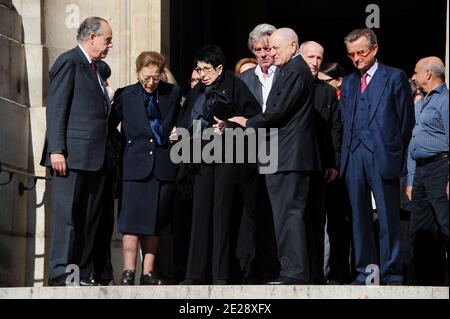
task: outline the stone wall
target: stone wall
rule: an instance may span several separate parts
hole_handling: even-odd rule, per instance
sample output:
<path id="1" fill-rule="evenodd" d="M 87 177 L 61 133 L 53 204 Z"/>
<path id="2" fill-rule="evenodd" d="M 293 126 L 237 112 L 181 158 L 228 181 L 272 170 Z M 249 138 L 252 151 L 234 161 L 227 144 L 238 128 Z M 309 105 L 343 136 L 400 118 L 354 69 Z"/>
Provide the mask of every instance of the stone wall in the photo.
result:
<path id="1" fill-rule="evenodd" d="M 134 82 L 136 78 L 134 67 L 134 61 L 140 52 L 146 50 L 155 50 L 167 55 L 169 51 L 168 39 L 169 31 L 169 2 L 158 0 L 107 0 L 101 1 L 85 0 L 0 0 L 0 86 L 0 162 L 3 168 L 45 177 L 47 171 L 39 165 L 45 133 L 45 116 L 46 90 L 49 70 L 58 56 L 76 45 L 76 34 L 80 21 L 89 16 L 100 16 L 109 21 L 113 30 L 113 48 L 105 61 L 112 67 L 111 86 L 118 88 Z M 51 182 L 38 181 L 34 190 L 19 193 L 19 184 L 26 185 L 32 184 L 32 179 L 15 174 L 9 184 L 0 187 L 0 286 L 40 286 L 46 281 L 48 234 L 51 217 L 49 207 Z M 120 238 L 116 233 L 113 242 L 113 258 L 117 277 L 121 270 L 121 245 Z M 0 184 L 6 180 L 8 176 L 4 171 L 0 176 Z"/>
<path id="2" fill-rule="evenodd" d="M 0 0 L 0 62 L 0 161 L 3 170 L 10 169 L 25 172 L 32 172 L 33 169 L 30 164 L 30 139 L 31 135 L 29 109 L 30 103 L 29 96 L 26 51 L 24 44 L 24 31 L 21 17 L 17 11 L 11 0 Z M 0 186 L 0 286 L 19 286 L 30 285 L 33 269 L 33 264 L 34 223 L 33 212 L 29 210 L 29 201 L 33 196 L 31 192 L 19 193 L 19 184 L 28 185 L 28 179 L 18 175 L 14 175 L 10 183 L 6 185 Z M 0 184 L 7 180 L 8 174 L 0 173 Z"/>

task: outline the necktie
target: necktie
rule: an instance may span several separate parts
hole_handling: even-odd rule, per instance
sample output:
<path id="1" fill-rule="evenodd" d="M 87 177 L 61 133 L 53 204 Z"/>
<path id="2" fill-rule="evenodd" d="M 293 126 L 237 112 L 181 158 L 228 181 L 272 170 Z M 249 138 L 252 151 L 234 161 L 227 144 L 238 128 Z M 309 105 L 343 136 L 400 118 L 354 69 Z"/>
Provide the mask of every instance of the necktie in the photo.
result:
<path id="1" fill-rule="evenodd" d="M 93 70 L 94 74 L 97 75 L 95 62 L 93 60 L 90 65 L 92 70 Z"/>
<path id="2" fill-rule="evenodd" d="M 151 130 L 158 146 L 162 146 L 162 137 L 163 133 L 162 132 L 161 113 L 158 105 L 154 97 L 146 94 L 144 94 L 147 112 L 149 122 Z"/>
<path id="3" fill-rule="evenodd" d="M 367 77 L 368 73 L 366 72 L 362 75 L 361 82 L 361 92 L 362 94 L 365 90 L 368 84 L 367 83 Z"/>

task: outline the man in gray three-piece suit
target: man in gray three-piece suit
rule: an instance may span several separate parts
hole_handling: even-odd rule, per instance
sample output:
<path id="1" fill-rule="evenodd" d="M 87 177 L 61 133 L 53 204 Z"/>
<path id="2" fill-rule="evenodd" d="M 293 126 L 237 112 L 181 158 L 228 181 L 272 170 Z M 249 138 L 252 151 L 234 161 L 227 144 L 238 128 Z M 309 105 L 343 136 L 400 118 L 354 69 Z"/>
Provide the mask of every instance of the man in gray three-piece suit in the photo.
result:
<path id="1" fill-rule="evenodd" d="M 78 46 L 59 56 L 50 71 L 47 110 L 46 108 L 47 130 L 41 164 L 51 168 L 52 176 L 52 218 L 49 265 L 49 285 L 66 286 L 66 267 L 71 264 L 78 265 L 80 272 L 80 285 L 97 285 L 92 278 L 94 270 L 94 244 L 104 207 L 107 186 L 106 177 L 109 154 L 107 145 L 108 141 L 108 119 L 110 105 L 106 91 L 96 70 L 94 62 L 105 58 L 112 47 L 112 31 L 108 22 L 102 18 L 92 17 L 83 21 L 78 30 Z"/>

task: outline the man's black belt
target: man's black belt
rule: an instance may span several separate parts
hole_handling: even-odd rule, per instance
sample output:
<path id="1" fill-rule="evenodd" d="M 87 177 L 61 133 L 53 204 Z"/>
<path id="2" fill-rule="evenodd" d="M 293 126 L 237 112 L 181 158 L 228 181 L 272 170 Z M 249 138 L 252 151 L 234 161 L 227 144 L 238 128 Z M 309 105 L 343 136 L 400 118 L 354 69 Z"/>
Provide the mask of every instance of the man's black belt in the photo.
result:
<path id="1" fill-rule="evenodd" d="M 443 159 L 448 158 L 448 152 L 443 152 L 427 158 L 421 159 L 417 159 L 416 162 L 416 166 L 423 166 L 436 161 Z"/>

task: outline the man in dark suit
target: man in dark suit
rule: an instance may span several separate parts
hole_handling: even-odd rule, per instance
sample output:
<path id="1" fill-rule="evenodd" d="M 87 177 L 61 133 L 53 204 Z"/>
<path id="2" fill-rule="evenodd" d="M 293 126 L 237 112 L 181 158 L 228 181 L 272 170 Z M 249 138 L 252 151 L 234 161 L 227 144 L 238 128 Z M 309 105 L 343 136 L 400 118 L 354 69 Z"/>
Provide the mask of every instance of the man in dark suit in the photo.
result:
<path id="1" fill-rule="evenodd" d="M 251 195 L 243 212 L 239 235 L 238 256 L 240 257 L 246 283 L 260 283 L 276 277 L 279 271 L 279 267 L 276 254 L 276 245 L 272 212 L 265 182 L 265 176 L 258 174 L 256 166 L 250 165 L 244 172 L 246 178 L 255 182 L 249 184 L 255 187 L 246 191 Z M 273 63 L 273 59 L 270 54 L 269 37 L 276 29 L 273 25 L 263 23 L 258 25 L 249 33 L 248 44 L 249 50 L 255 55 L 258 65 L 240 74 L 240 78 L 247 86 L 261 106 L 261 112 L 265 110 L 268 96 L 279 70 Z"/>
<path id="2" fill-rule="evenodd" d="M 107 150 L 108 134 L 107 120 L 109 113 L 109 102 L 106 91 L 93 62 L 105 58 L 112 47 L 112 30 L 107 21 L 97 17 L 90 17 L 83 21 L 78 30 L 78 46 L 58 57 L 50 71 L 47 110 L 47 132 L 41 164 L 51 168 L 52 174 L 52 208 L 53 216 L 50 241 L 49 272 L 49 285 L 66 285 L 66 267 L 71 264 L 78 266 L 80 273 L 80 285 L 97 285 L 93 279 L 94 259 L 94 244 L 104 204 L 104 193 L 107 186 L 105 181 L 109 157 Z"/>
<path id="3" fill-rule="evenodd" d="M 319 152 L 314 125 L 313 92 L 313 78 L 308 66 L 298 52 L 299 47 L 297 34 L 290 28 L 281 28 L 274 32 L 269 39 L 270 53 L 274 60 L 274 64 L 280 68 L 280 73 L 270 92 L 265 112 L 247 120 L 241 117 L 229 119 L 244 127 L 261 128 L 278 128 L 278 168 L 275 174 L 265 176 L 267 188 L 273 212 L 280 270 L 279 278 L 268 284 L 305 284 L 310 282 L 310 273 L 306 239 L 305 211 L 311 172 L 321 169 Z"/>
<path id="4" fill-rule="evenodd" d="M 345 177 L 353 212 L 353 232 L 355 247 L 355 259 L 358 276 L 354 284 L 364 284 L 372 268 L 368 265 L 379 265 L 381 278 L 384 283 L 394 285 L 401 284 L 403 280 L 400 256 L 400 222 L 399 211 L 400 207 L 399 180 L 404 168 L 405 156 L 414 123 L 414 107 L 407 77 L 403 71 L 384 65 L 376 60 L 378 48 L 376 34 L 370 29 L 358 29 L 351 32 L 345 39 L 348 56 L 359 71 L 345 77 L 343 81 L 340 102 L 344 128 L 342 148 L 341 172 Z M 380 246 L 379 259 L 378 257 L 373 228 L 373 219 L 371 197 L 371 191 L 375 199 L 380 231 L 379 236 Z"/>
<path id="5" fill-rule="evenodd" d="M 338 171 L 340 156 L 342 133 L 342 128 L 336 92 L 334 88 L 324 81 L 318 79 L 319 70 L 323 60 L 324 52 L 324 48 L 318 43 L 314 41 L 308 41 L 301 44 L 299 52 L 302 57 L 308 65 L 314 78 L 314 105 L 317 137 L 321 156 L 322 170 L 312 174 L 311 179 L 310 190 L 308 202 L 308 217 L 307 219 L 309 228 L 308 235 L 309 253 L 311 268 L 311 282 L 315 284 L 325 284 L 324 267 L 325 225 L 325 203 L 328 199 L 326 196 L 326 185 L 334 180 L 339 175 Z"/>

